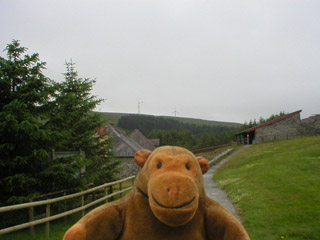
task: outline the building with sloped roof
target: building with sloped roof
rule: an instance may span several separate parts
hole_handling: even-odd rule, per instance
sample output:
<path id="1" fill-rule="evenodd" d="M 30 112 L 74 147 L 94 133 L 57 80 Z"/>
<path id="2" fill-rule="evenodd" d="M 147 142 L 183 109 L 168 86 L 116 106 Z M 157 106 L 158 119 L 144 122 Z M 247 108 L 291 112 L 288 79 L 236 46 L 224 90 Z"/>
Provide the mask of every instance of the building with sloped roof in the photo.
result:
<path id="1" fill-rule="evenodd" d="M 159 143 L 159 139 L 157 142 L 153 139 L 148 139 L 139 131 L 134 131 L 132 137 L 129 136 L 118 128 L 111 124 L 102 128 L 98 128 L 97 133 L 98 136 L 108 134 L 112 138 L 114 142 L 112 151 L 114 155 L 113 159 L 121 162 L 120 167 L 121 171 L 117 175 L 118 178 L 122 178 L 131 176 L 137 174 L 140 168 L 135 162 L 133 157 L 137 151 L 143 149 L 147 149 L 152 151 L 156 146 L 152 143 Z"/>
<path id="2" fill-rule="evenodd" d="M 140 168 L 135 162 L 133 157 L 137 151 L 143 149 L 147 149 L 151 151 L 155 149 L 159 144 L 159 140 L 155 139 L 148 139 L 138 130 L 133 131 L 129 136 L 118 128 L 111 124 L 102 128 L 98 128 L 97 135 L 104 135 L 108 133 L 111 138 L 113 138 L 114 142 L 112 151 L 114 154 L 114 160 L 120 161 L 120 167 L 121 171 L 117 175 L 118 178 L 122 178 L 131 176 L 137 174 Z"/>
<path id="3" fill-rule="evenodd" d="M 320 114 L 314 114 L 308 118 L 304 119 L 301 120 L 301 124 L 299 128 L 299 130 L 303 136 L 313 136 L 320 135 Z"/>
<path id="4" fill-rule="evenodd" d="M 142 134 L 140 130 L 136 129 L 129 135 L 131 139 L 132 139 L 140 145 L 145 149 L 151 150 L 151 151 L 155 149 L 155 148 L 159 146 L 160 142 L 160 140 L 158 139 L 149 139 L 144 135 Z"/>
<path id="5" fill-rule="evenodd" d="M 134 156 L 135 153 L 139 150 L 145 148 L 142 146 L 137 142 L 131 138 L 125 133 L 118 128 L 111 124 L 101 129 L 99 127 L 98 130 L 97 134 L 99 135 L 103 135 L 107 133 L 108 133 L 110 137 L 114 139 L 113 149 L 112 150 L 114 154 L 116 157 L 123 156 Z"/>
<path id="6" fill-rule="evenodd" d="M 279 139 L 285 139 L 292 138 L 300 136 L 299 128 L 301 123 L 300 118 L 300 114 L 302 110 L 301 110 L 282 116 L 278 118 L 245 130 L 236 134 L 235 135 L 237 142 L 241 144 L 252 144 Z"/>
<path id="7" fill-rule="evenodd" d="M 300 120 L 300 114 L 303 110 L 298 110 L 300 111 L 293 112 L 275 119 L 251 128 L 245 130 L 235 134 L 236 141 L 240 144 L 253 144 L 268 141 L 280 139 L 286 139 L 298 137 L 303 136 L 313 136 L 320 135 L 320 114 L 315 114 L 308 118 Z"/>

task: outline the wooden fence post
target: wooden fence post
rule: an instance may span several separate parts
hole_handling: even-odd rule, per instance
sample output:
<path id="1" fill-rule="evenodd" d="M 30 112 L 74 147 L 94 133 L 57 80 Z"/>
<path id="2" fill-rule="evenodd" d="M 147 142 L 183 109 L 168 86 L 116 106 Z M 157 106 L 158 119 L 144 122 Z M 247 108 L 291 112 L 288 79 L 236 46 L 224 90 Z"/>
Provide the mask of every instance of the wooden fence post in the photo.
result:
<path id="1" fill-rule="evenodd" d="M 65 211 L 67 208 L 67 201 L 66 200 L 64 201 Z M 64 222 L 67 223 L 67 216 L 64 217 Z M 66 196 L 66 190 L 63 195 L 64 196 Z"/>
<path id="2" fill-rule="evenodd" d="M 122 189 L 122 182 L 120 182 L 119 185 L 119 191 L 123 190 Z M 122 197 L 122 195 L 124 194 L 120 193 L 120 197 Z"/>
<path id="3" fill-rule="evenodd" d="M 50 222 L 46 222 L 46 229 L 45 234 L 46 238 L 49 238 L 50 232 Z M 50 217 L 50 204 L 47 204 L 46 207 L 46 217 Z"/>
<path id="4" fill-rule="evenodd" d="M 84 195 L 81 195 L 81 207 L 85 206 L 84 205 Z M 80 211 L 82 212 L 82 218 L 84 215 L 84 210 Z"/>
<path id="5" fill-rule="evenodd" d="M 105 194 L 106 197 L 108 194 L 108 188 L 106 187 L 104 188 Z M 106 199 L 105 201 L 107 204 L 108 200 L 108 199 Z"/>
<path id="6" fill-rule="evenodd" d="M 113 192 L 113 187 L 114 186 L 110 185 L 109 190 L 109 194 L 112 194 Z M 113 195 L 110 199 L 110 201 L 113 201 L 114 199 Z"/>
<path id="7" fill-rule="evenodd" d="M 29 216 L 30 222 L 34 221 L 34 207 L 30 207 L 29 210 Z M 34 226 L 30 226 L 30 234 L 33 238 L 34 234 Z M 29 202 L 32 202 L 32 198 L 31 199 L 30 197 Z"/>
<path id="8" fill-rule="evenodd" d="M 91 194 L 95 197 L 94 193 L 98 190 L 100 194 L 103 189 L 108 196 L 109 192 L 112 194 L 114 189 L 113 186 L 119 184 L 120 191 L 132 189 L 132 186 L 126 188 L 127 184 L 124 185 L 122 181 L 124 180 L 130 183 L 130 180 L 134 182 L 133 176 L 121 180 L 95 187 L 95 188 L 72 194 L 68 195 L 64 192 L 65 197 L 58 197 L 54 199 L 38 201 L 34 201 L 34 198 L 29 199 L 29 203 L 18 204 L 12 206 L 0 207 L 0 213 L 7 212 L 20 209 L 29 209 L 29 216 L 30 220 L 29 223 L 20 224 L 18 225 L 2 229 L 0 229 L 0 236 L 3 234 L 19 230 L 21 229 L 30 228 L 30 233 L 33 234 L 35 224 L 36 225 L 43 224 L 45 223 L 45 237 L 47 240 L 50 236 L 50 221 L 68 216 L 69 215 L 82 211 L 83 216 L 86 209 L 94 205 L 90 204 L 85 205 L 85 195 Z M 81 205 L 83 208 L 79 209 L 78 205 L 74 209 L 58 214 L 53 213 L 53 216 L 51 216 L 51 204 L 55 204 L 56 202 L 60 202 L 67 201 L 67 199 L 74 199 L 76 198 L 78 202 L 81 195 Z M 45 219 L 35 220 L 35 208 L 38 206 L 46 206 L 45 215 Z M 98 198 L 96 204 L 104 201 L 103 199 L 99 200 Z M 111 199 L 113 200 L 113 196 Z M 117 194 L 117 192 L 114 193 Z M 40 217 L 43 218 L 43 216 Z M 47 219 L 50 218 L 50 220 Z"/>

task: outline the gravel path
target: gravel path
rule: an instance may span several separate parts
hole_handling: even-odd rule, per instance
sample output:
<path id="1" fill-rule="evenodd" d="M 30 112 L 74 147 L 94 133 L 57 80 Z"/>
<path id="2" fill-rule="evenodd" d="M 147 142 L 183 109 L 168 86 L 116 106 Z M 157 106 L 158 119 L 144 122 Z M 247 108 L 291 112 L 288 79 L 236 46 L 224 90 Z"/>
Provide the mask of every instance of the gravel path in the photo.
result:
<path id="1" fill-rule="evenodd" d="M 213 199 L 218 202 L 225 207 L 240 221 L 241 221 L 234 206 L 232 204 L 227 195 L 225 191 L 221 190 L 213 180 L 213 176 L 216 169 L 218 168 L 227 161 L 234 155 L 241 151 L 249 145 L 247 145 L 234 152 L 230 155 L 228 156 L 219 163 L 217 165 L 213 165 L 203 176 L 204 185 L 207 196 Z M 223 155 L 227 154 L 230 150 L 229 149 L 222 153 Z M 215 160 L 214 159 L 210 161 L 210 162 Z"/>

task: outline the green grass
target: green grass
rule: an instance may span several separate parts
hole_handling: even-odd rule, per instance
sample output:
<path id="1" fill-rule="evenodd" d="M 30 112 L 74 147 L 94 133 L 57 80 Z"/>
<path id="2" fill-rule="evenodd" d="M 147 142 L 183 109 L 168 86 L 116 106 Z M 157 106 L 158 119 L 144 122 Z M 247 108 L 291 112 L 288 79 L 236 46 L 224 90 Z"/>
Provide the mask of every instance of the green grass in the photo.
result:
<path id="1" fill-rule="evenodd" d="M 29 228 L 6 234 L 2 235 L 0 235 L 0 239 L 3 240 L 36 240 L 62 240 L 63 237 L 65 232 L 76 222 L 81 218 L 81 213 L 77 213 L 72 215 L 68 217 L 66 222 L 62 219 L 57 220 L 50 223 L 50 236 L 49 238 L 45 238 L 45 224 L 42 224 L 35 226 L 35 233 L 33 237 L 31 237 Z"/>
<path id="2" fill-rule="evenodd" d="M 66 231 L 79 220 L 82 216 L 80 212 L 68 216 L 66 222 L 63 218 L 50 222 L 50 237 L 45 239 L 45 224 L 41 224 L 36 226 L 34 232 L 36 233 L 31 237 L 29 228 L 2 235 L 0 235 L 0 240 L 21 240 L 19 239 L 28 240 L 62 240 L 63 237 Z M 132 186 L 131 182 L 130 181 L 124 182 L 122 187 L 123 189 Z M 94 206 L 85 211 L 85 214 L 92 210 L 92 209 L 101 205 L 105 203 L 101 203 Z M 97 193 L 95 198 L 99 198 L 106 193 Z M 113 189 L 114 192 L 119 190 L 119 185 L 115 185 Z M 114 196 L 114 200 L 120 199 L 120 195 Z M 122 196 L 126 195 L 130 190 L 123 193 Z"/>
<path id="3" fill-rule="evenodd" d="M 285 239 L 296 240 L 311 240 L 320 239 L 320 136 L 315 137 L 307 137 L 288 140 L 270 142 L 262 144 L 254 145 L 244 150 L 232 158 L 227 164 L 223 166 L 215 173 L 214 178 L 220 187 L 226 190 L 231 200 L 240 210 L 244 225 L 253 240 Z"/>

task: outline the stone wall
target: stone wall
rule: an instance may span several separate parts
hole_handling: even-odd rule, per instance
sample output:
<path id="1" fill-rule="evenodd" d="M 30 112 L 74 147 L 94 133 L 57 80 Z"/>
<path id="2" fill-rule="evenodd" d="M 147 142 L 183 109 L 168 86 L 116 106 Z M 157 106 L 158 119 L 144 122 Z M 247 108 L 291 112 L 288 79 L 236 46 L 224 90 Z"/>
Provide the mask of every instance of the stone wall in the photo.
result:
<path id="1" fill-rule="evenodd" d="M 298 129 L 298 130 L 302 136 L 313 136 L 320 135 L 320 115 L 316 115 L 305 119 L 301 120 L 301 124 Z"/>
<path id="2" fill-rule="evenodd" d="M 120 172 L 117 175 L 118 178 L 120 179 L 128 177 L 134 175 L 136 175 L 140 169 L 140 168 L 136 163 L 133 157 L 115 157 L 114 159 L 121 162 L 119 168 L 120 168 Z"/>
<path id="3" fill-rule="evenodd" d="M 298 114 L 291 117 L 261 128 L 255 130 L 255 136 L 254 143 L 259 143 L 267 141 L 275 140 L 280 139 L 286 139 L 301 136 L 301 134 L 298 129 L 300 125 L 300 115 Z"/>

